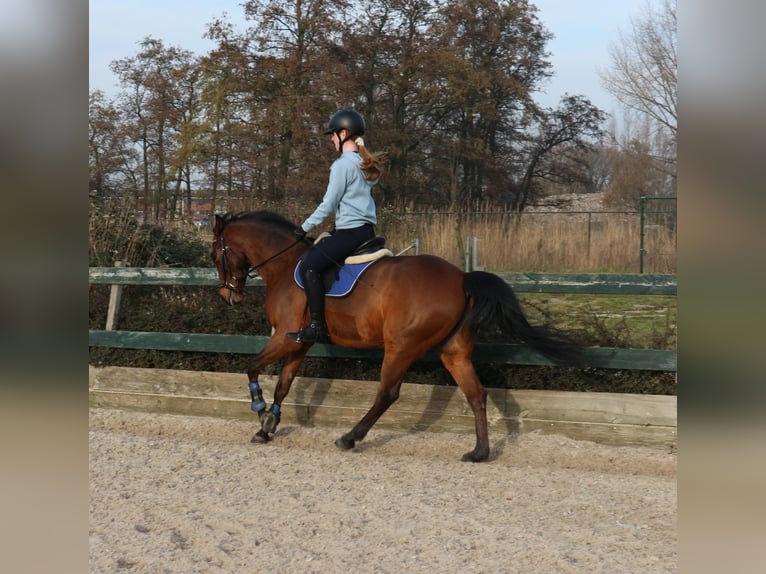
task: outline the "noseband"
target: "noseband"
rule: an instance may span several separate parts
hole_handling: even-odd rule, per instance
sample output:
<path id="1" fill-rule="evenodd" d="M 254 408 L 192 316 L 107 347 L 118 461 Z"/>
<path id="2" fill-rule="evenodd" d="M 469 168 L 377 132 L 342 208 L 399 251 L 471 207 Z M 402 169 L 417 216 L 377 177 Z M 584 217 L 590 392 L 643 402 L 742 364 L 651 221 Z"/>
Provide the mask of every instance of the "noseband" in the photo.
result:
<path id="1" fill-rule="evenodd" d="M 221 247 L 221 263 L 225 278 L 230 277 L 232 281 L 223 281 L 218 284 L 218 288 L 228 288 L 232 293 L 241 294 L 244 292 L 244 285 L 247 278 L 254 278 L 259 276 L 258 271 L 259 269 L 305 240 L 302 236 L 292 243 L 260 263 L 256 265 L 250 265 L 246 258 L 242 258 L 249 264 L 243 276 L 237 276 L 231 267 L 227 258 L 227 252 L 232 253 L 236 256 L 239 257 L 226 243 L 224 239 L 222 230 L 219 236 L 219 240 Z M 241 283 L 242 287 L 238 287 Z"/>

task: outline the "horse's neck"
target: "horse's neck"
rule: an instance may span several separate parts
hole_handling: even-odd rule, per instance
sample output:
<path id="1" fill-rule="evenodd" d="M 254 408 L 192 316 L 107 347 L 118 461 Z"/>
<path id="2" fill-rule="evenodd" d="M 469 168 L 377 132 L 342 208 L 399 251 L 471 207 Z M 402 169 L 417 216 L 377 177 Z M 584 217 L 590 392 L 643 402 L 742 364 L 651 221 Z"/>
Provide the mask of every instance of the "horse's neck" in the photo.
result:
<path id="1" fill-rule="evenodd" d="M 298 260 L 305 250 L 300 249 L 300 247 L 295 245 L 291 245 L 291 241 L 282 243 L 276 244 L 270 243 L 261 248 L 253 249 L 248 252 L 248 261 L 262 279 L 265 284 L 273 283 L 277 282 L 280 278 L 286 275 L 291 276 Z"/>

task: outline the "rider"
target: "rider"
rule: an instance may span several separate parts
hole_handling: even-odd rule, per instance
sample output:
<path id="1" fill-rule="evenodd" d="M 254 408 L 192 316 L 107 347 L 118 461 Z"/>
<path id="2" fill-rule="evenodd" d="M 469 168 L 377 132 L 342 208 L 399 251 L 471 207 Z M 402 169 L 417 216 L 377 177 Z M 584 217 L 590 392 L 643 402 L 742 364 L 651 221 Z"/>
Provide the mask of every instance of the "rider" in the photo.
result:
<path id="1" fill-rule="evenodd" d="M 375 236 L 374 226 L 377 222 L 375 205 L 371 192 L 373 186 L 377 183 L 381 173 L 381 167 L 388 159 L 385 153 L 370 153 L 366 148 L 362 137 L 365 133 L 365 121 L 359 113 L 353 110 L 340 110 L 331 117 L 325 135 L 332 135 L 333 145 L 340 155 L 331 166 L 327 190 L 321 203 L 296 231 L 300 237 L 322 223 L 331 213 L 335 212 L 335 227 L 330 236 L 309 249 L 301 261 L 299 271 L 305 290 L 311 317 L 311 323 L 297 332 L 291 332 L 286 335 L 300 343 L 309 343 L 326 341 L 328 337 L 324 315 L 325 291 L 321 273 L 334 265 L 338 266 L 360 245 Z"/>

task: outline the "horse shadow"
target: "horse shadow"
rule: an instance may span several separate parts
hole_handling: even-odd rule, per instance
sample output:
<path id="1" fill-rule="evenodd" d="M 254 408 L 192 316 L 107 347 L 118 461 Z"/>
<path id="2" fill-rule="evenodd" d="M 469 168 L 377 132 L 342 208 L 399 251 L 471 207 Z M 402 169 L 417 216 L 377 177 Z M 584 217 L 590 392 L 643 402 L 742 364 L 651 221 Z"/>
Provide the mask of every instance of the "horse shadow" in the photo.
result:
<path id="1" fill-rule="evenodd" d="M 495 460 L 503 454 L 506 444 L 517 444 L 520 431 L 520 407 L 511 394 L 504 389 L 494 388 L 487 388 L 487 406 L 491 451 L 488 460 Z M 453 381 L 446 385 L 432 385 L 426 403 L 418 410 L 419 414 L 417 420 L 400 430 L 407 434 L 417 434 L 428 432 L 435 426 L 449 433 L 449 424 L 444 424 L 442 420 L 455 414 L 444 407 L 453 401 L 463 401 L 466 406 L 466 412 L 471 413 L 464 395 Z M 316 422 L 316 416 L 319 409 L 328 403 L 327 398 L 332 388 L 332 379 L 319 382 L 314 381 L 296 385 L 293 390 L 296 406 L 295 417 L 298 425 L 308 427 L 321 426 L 321 422 Z M 378 446 L 382 446 L 397 439 L 398 433 L 376 433 L 357 444 L 355 450 L 361 451 Z M 502 430 L 498 438 L 498 429 Z M 396 402 L 391 408 L 396 408 Z"/>

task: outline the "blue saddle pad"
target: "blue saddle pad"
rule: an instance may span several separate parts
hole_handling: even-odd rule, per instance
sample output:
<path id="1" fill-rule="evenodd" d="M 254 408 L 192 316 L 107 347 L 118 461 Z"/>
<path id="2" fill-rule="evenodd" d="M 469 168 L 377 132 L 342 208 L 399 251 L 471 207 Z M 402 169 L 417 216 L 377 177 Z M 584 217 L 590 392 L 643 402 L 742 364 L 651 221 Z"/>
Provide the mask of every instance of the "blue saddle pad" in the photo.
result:
<path id="1" fill-rule="evenodd" d="M 381 259 L 376 259 L 371 261 L 355 264 L 345 264 L 340 268 L 338 278 L 326 292 L 326 296 L 331 297 L 342 297 L 350 293 L 357 282 L 362 273 L 373 264 Z M 299 274 L 300 260 L 294 271 L 294 279 L 301 288 L 304 288 L 302 280 Z"/>

